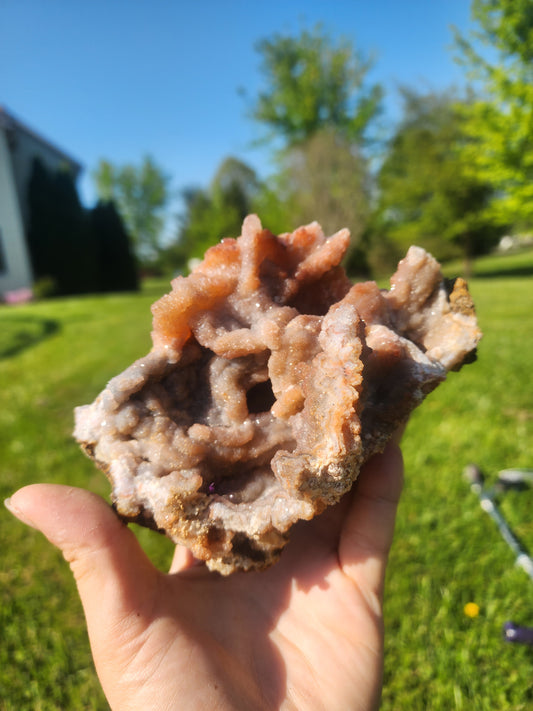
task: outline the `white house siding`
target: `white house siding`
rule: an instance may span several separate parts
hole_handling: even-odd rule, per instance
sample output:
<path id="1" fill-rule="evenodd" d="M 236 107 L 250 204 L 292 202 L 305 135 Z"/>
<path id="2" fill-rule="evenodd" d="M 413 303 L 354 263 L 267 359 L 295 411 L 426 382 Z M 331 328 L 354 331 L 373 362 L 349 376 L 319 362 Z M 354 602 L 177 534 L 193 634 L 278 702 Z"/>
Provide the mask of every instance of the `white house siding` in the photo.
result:
<path id="1" fill-rule="evenodd" d="M 0 246 L 2 252 L 2 262 L 3 268 L 0 272 L 0 296 L 9 291 L 32 287 L 32 273 L 24 235 L 23 223 L 16 188 L 13 172 L 13 168 L 5 133 L 0 130 Z"/>

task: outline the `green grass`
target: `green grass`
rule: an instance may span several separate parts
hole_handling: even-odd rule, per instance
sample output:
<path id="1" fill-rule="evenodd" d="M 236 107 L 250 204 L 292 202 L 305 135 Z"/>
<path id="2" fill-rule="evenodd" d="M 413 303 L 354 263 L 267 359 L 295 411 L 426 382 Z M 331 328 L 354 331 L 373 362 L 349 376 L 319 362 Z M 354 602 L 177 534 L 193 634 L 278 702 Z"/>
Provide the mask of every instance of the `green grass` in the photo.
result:
<path id="1" fill-rule="evenodd" d="M 499 469 L 512 466 L 533 467 L 533 389 L 530 384 L 533 367 L 533 279 L 523 276 L 513 278 L 480 276 L 471 283 L 484 335 L 477 363 L 450 377 L 414 414 L 405 436 L 406 481 L 387 581 L 386 623 L 387 635 L 383 708 L 388 711 L 426 709 L 520 710 L 532 708 L 533 649 L 502 642 L 501 627 L 506 619 L 533 626 L 533 585 L 524 573 L 513 566 L 513 556 L 461 476 L 464 465 L 474 460 L 493 478 Z M 0 474 L 1 493 L 6 497 L 23 484 L 39 481 L 70 483 L 107 495 L 108 486 L 104 476 L 79 451 L 71 436 L 73 407 L 91 401 L 109 378 L 149 349 L 150 305 L 162 286 L 154 283 L 149 293 L 56 300 L 0 310 Z M 107 709 L 94 673 L 82 613 L 67 566 L 41 536 L 13 520 L 6 511 L 0 517 L 2 564 L 0 568 L 0 710 L 7 711 L 30 709 Z M 528 548 L 533 551 L 533 492 L 507 493 L 502 501 L 503 510 Z M 166 567 L 172 549 L 164 538 L 141 530 L 141 541 L 159 566 Z M 480 605 L 480 616 L 470 620 L 462 611 L 469 600 Z M 505 273 L 505 260 L 499 258 L 486 272 Z"/>
<path id="2" fill-rule="evenodd" d="M 533 467 L 533 389 L 530 382 L 533 369 L 533 281 L 527 278 L 475 280 L 471 285 L 484 335 L 477 362 L 459 374 L 451 373 L 447 382 L 431 395 L 412 418 L 405 437 L 406 483 L 388 575 L 386 611 L 387 651 L 383 709 L 486 709 L 529 709 L 533 707 L 532 648 L 503 643 L 500 627 L 507 618 L 533 627 L 533 584 L 524 572 L 514 567 L 513 555 L 461 476 L 464 465 L 476 461 L 492 480 L 500 469 L 511 467 Z M 533 552 L 533 490 L 507 494 L 502 499 L 502 509 L 526 545 Z M 462 608 L 471 600 L 480 606 L 480 615 L 473 620 L 465 616 Z"/>
<path id="3" fill-rule="evenodd" d="M 533 276 L 533 249 L 526 248 L 502 255 L 497 253 L 487 255 L 474 260 L 472 272 L 474 277 L 486 278 L 512 276 Z M 445 264 L 444 271 L 447 276 L 456 276 L 461 274 L 463 269 L 463 263 L 456 261 Z"/>
<path id="4" fill-rule="evenodd" d="M 0 492 L 4 499 L 22 485 L 44 481 L 83 486 L 106 496 L 109 488 L 105 479 L 81 453 L 71 436 L 74 407 L 92 400 L 108 379 L 150 349 L 150 304 L 158 294 L 153 290 L 149 294 L 54 300 L 21 307 L 0 308 L 0 390 L 1 396 L 0 419 Z M 2 544 L 0 577 L 0 710 L 15 711 L 23 709 L 107 709 L 93 669 L 81 610 L 70 575 L 59 554 L 38 534 L 12 521 L 8 513 L 0 515 L 0 532 Z M 152 556 L 161 566 L 167 566 L 171 546 L 164 538 L 142 531 L 142 540 Z"/>

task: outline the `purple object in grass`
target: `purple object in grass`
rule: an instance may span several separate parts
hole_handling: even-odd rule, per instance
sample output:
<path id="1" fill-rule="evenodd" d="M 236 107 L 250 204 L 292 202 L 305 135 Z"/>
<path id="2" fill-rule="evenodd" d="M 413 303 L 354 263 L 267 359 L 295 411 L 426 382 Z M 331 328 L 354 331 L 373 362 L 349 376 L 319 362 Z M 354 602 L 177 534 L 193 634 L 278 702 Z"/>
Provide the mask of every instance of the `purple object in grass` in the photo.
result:
<path id="1" fill-rule="evenodd" d="M 503 627 L 504 639 L 509 642 L 533 645 L 533 628 L 520 626 L 508 620 Z"/>

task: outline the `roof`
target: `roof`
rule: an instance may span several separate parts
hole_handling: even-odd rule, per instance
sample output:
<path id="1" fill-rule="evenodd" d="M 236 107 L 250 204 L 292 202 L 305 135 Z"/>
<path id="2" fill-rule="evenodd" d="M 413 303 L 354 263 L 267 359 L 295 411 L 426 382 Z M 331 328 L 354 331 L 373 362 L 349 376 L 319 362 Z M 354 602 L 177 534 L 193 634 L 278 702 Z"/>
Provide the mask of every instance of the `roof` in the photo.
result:
<path id="1" fill-rule="evenodd" d="M 0 105 L 0 130 L 17 132 L 26 134 L 47 147 L 50 150 L 57 154 L 60 159 L 68 163 L 75 172 L 77 174 L 81 172 L 83 168 L 82 164 L 64 151 L 48 140 L 26 125 L 5 108 Z"/>

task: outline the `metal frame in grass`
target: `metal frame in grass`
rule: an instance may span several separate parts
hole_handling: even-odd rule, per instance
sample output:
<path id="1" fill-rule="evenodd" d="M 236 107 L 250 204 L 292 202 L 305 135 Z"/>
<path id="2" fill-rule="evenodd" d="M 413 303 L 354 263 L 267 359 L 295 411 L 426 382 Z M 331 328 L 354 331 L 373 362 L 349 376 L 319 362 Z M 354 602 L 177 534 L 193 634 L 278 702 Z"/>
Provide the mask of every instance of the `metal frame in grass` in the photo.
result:
<path id="1" fill-rule="evenodd" d="M 472 491 L 478 496 L 481 508 L 494 520 L 502 537 L 513 551 L 515 555 L 515 563 L 524 570 L 533 582 L 533 560 L 512 531 L 497 505 L 496 497 L 510 489 L 525 489 L 533 480 L 533 470 L 523 469 L 508 469 L 500 471 L 495 485 L 490 488 L 486 488 L 484 475 L 478 466 L 470 463 L 464 470 L 464 476 L 469 483 Z M 503 626 L 504 639 L 509 642 L 533 645 L 533 627 L 523 626 L 508 620 Z"/>

